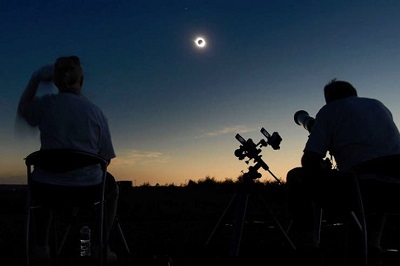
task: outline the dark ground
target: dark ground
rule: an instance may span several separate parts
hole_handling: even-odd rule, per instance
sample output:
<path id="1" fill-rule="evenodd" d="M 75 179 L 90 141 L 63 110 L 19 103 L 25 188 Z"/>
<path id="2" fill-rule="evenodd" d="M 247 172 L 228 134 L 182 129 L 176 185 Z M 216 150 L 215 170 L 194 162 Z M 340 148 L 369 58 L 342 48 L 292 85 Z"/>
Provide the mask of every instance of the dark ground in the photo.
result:
<path id="1" fill-rule="evenodd" d="M 236 203 L 232 206 L 206 246 L 206 243 L 233 196 L 239 189 L 233 185 L 216 185 L 181 187 L 172 186 L 121 188 L 118 215 L 118 219 L 130 251 L 126 253 L 117 229 L 113 233 L 110 242 L 111 249 L 115 250 L 121 261 L 115 265 L 180 265 L 184 266 L 206 265 L 218 263 L 222 265 L 232 264 L 255 265 L 297 265 L 293 251 L 262 202 L 256 199 L 259 194 L 268 204 L 284 229 L 288 228 L 290 220 L 286 213 L 284 188 L 279 185 L 263 185 L 259 193 L 252 192 L 248 202 L 240 248 L 238 257 L 230 255 L 231 238 L 235 229 L 233 225 Z M 1 190 L 0 201 L 0 251 L 1 265 L 25 265 L 24 246 L 25 190 L 20 188 L 13 190 L 11 186 Z M 343 226 L 339 223 L 335 225 L 335 219 L 324 222 L 321 243 L 325 265 L 342 265 L 343 237 Z M 399 221 L 397 217 L 389 221 L 383 245 L 387 248 L 397 248 L 396 239 L 400 245 Z M 397 253 L 391 253 L 383 266 L 398 265 Z"/>

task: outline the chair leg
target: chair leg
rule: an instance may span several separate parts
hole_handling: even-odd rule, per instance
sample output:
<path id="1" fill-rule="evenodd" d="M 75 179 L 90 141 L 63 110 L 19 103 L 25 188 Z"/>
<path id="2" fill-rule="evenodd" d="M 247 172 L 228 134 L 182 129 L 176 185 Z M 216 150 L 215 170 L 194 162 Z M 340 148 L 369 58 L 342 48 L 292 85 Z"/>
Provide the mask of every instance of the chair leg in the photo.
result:
<path id="1" fill-rule="evenodd" d="M 365 214 L 364 209 L 364 205 L 359 185 L 358 181 L 356 178 L 355 187 L 357 198 L 357 204 L 358 214 L 359 220 L 358 218 L 360 228 L 361 238 L 361 244 L 362 260 L 364 266 L 368 265 L 368 243 L 367 232 Z"/>
<path id="2" fill-rule="evenodd" d="M 315 226 L 316 238 L 318 247 L 320 246 L 321 238 L 322 223 L 323 213 L 323 208 L 318 208 L 315 212 L 315 219 L 316 217 Z"/>
<path id="3" fill-rule="evenodd" d="M 357 259 L 358 265 L 363 266 L 368 266 L 368 247 L 366 222 L 362 197 L 357 178 L 354 176 L 352 187 L 354 195 L 354 200 L 353 204 L 354 208 L 349 214 L 348 227 L 353 226 L 356 234 L 357 232 L 356 239 L 359 239 L 356 243 L 356 251 L 358 254 Z M 348 239 L 349 241 L 353 239 Z"/>
<path id="4" fill-rule="evenodd" d="M 27 212 L 25 230 L 25 250 L 26 262 L 26 266 L 29 266 L 30 264 L 30 240 L 31 242 L 30 235 L 31 211 L 29 205 L 27 208 Z"/>
<path id="5" fill-rule="evenodd" d="M 118 232 L 120 236 L 124 246 L 127 253 L 128 254 L 130 254 L 130 250 L 125 237 L 118 219 L 117 217 L 115 221 L 117 228 Z"/>

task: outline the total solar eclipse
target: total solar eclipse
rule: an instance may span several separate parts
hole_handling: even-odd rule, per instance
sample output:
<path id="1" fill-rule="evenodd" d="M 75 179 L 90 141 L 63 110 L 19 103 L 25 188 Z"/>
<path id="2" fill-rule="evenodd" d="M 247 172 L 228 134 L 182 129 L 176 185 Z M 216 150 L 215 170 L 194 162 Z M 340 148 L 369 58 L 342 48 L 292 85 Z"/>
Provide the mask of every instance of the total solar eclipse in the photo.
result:
<path id="1" fill-rule="evenodd" d="M 195 42 L 195 44 L 198 48 L 202 48 L 206 47 L 206 43 L 207 44 L 205 39 L 202 37 L 197 37 L 194 42 Z"/>

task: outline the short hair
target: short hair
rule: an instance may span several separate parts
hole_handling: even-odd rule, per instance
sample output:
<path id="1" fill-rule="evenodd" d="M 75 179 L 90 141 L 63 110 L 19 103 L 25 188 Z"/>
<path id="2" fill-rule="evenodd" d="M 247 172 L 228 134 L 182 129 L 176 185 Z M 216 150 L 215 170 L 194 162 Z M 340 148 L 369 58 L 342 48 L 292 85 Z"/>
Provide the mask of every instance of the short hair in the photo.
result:
<path id="1" fill-rule="evenodd" d="M 335 80 L 337 79 L 332 79 L 330 82 L 325 85 L 324 90 L 324 94 L 326 103 L 328 103 L 341 99 L 354 96 L 359 96 L 357 95 L 357 91 L 350 82 Z"/>
<path id="2" fill-rule="evenodd" d="M 58 88 L 60 92 L 64 92 L 79 93 L 81 87 L 83 83 L 83 71 L 81 66 L 79 57 L 75 56 L 68 56 L 62 57 L 57 58 L 54 67 L 53 79 L 54 83 Z M 80 86 L 77 89 L 77 83 Z"/>

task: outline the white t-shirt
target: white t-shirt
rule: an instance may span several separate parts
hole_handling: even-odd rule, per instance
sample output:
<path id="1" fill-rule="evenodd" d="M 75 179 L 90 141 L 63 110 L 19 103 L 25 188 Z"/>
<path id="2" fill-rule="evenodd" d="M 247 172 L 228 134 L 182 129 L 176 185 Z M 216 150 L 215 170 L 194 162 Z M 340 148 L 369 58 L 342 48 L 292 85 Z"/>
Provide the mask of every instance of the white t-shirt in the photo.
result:
<path id="1" fill-rule="evenodd" d="M 106 118 L 101 110 L 95 105 L 82 96 L 70 93 L 60 93 L 45 95 L 35 99 L 27 108 L 25 119 L 31 126 L 38 126 L 40 131 L 41 149 L 53 149 L 57 148 L 68 149 L 76 149 L 81 150 L 99 155 L 107 160 L 114 158 L 115 154 L 112 143 L 108 123 Z M 99 166 L 97 167 L 87 167 L 73 171 L 66 175 L 50 173 L 35 169 L 32 178 L 37 181 L 47 183 L 61 185 L 82 186 L 98 184 L 101 180 L 101 170 Z"/>
<path id="2" fill-rule="evenodd" d="M 304 151 L 311 151 L 325 156 L 328 150 L 334 158 L 340 171 L 347 171 L 357 164 L 373 159 L 385 156 L 400 154 L 400 135 L 398 129 L 395 124 L 391 113 L 380 101 L 373 99 L 357 97 L 349 97 L 327 104 L 321 108 L 317 115 L 310 135 L 305 147 Z"/>

